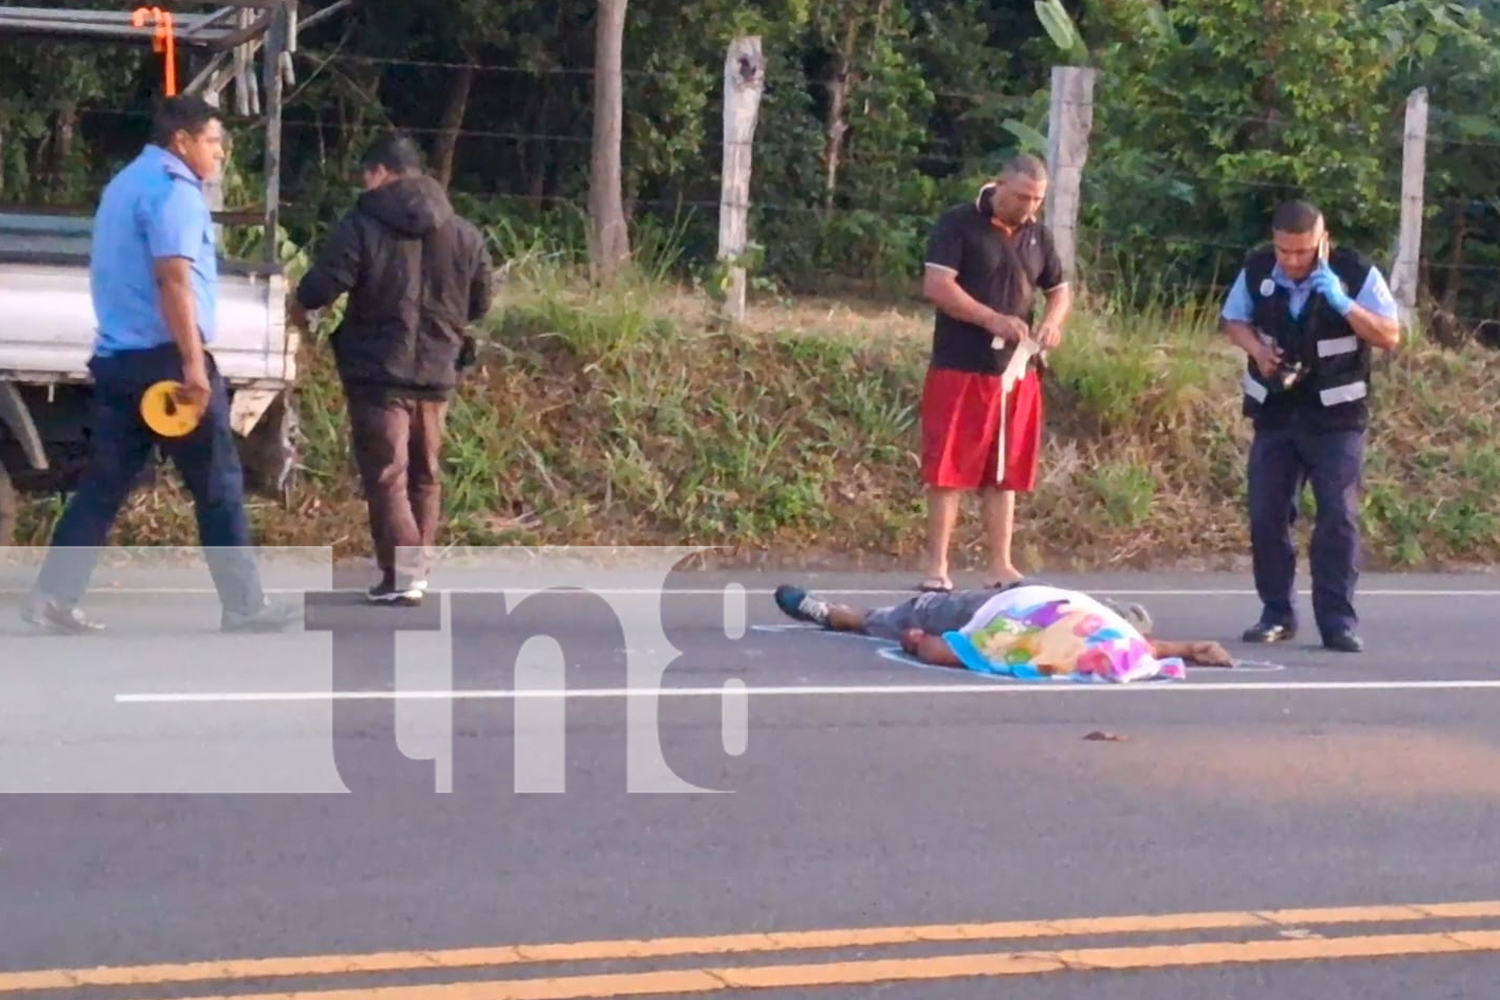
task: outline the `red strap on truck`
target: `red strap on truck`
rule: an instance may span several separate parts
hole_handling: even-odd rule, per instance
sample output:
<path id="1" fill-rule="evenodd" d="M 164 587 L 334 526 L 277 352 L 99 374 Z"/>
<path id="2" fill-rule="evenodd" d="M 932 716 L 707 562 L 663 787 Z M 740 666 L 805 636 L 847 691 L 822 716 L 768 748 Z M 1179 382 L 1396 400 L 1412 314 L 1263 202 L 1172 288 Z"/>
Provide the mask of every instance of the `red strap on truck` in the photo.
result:
<path id="1" fill-rule="evenodd" d="M 175 27 L 172 13 L 155 6 L 137 8 L 132 13 L 132 25 L 137 28 L 144 27 L 149 23 L 154 27 L 153 40 L 153 51 L 164 54 L 165 72 L 165 91 L 168 98 L 177 94 L 177 85 L 175 51 Z"/>

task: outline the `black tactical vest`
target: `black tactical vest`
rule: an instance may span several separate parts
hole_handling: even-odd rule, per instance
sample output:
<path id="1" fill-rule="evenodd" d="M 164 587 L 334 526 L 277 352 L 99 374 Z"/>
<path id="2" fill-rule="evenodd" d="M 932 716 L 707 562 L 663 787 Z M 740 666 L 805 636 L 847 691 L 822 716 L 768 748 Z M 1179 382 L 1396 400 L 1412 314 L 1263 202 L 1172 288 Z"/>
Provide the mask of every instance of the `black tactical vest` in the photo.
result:
<path id="1" fill-rule="evenodd" d="M 1289 389 L 1284 389 L 1273 379 L 1264 379 L 1254 361 L 1248 359 L 1243 384 L 1244 398 L 1243 413 L 1261 427 L 1285 425 L 1295 419 L 1300 425 L 1314 430 L 1363 429 L 1368 425 L 1372 349 L 1319 292 L 1310 293 L 1300 315 L 1294 318 L 1290 311 L 1290 290 L 1273 281 L 1274 250 L 1265 248 L 1248 255 L 1244 267 L 1246 287 L 1252 302 L 1252 324 L 1258 334 L 1281 347 L 1284 363 L 1300 361 L 1306 373 Z M 1352 250 L 1340 248 L 1330 251 L 1328 263 L 1351 297 L 1358 296 L 1374 264 Z"/>

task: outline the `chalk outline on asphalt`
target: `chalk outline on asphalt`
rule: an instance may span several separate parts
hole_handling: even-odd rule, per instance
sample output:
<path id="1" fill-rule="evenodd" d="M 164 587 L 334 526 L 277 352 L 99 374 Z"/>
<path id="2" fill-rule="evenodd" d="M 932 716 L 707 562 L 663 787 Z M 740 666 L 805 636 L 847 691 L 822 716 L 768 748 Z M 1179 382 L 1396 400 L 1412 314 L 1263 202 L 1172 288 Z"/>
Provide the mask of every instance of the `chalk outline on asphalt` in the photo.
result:
<path id="1" fill-rule="evenodd" d="M 900 647 L 878 637 L 829 631 L 810 624 L 785 623 L 772 625 L 750 624 L 749 630 L 764 633 L 803 632 L 880 644 L 877 655 L 903 666 L 983 679 L 978 683 L 918 685 L 842 685 L 750 686 L 738 681 L 715 687 L 666 687 L 542 689 L 470 689 L 418 691 L 153 692 L 117 693 L 113 699 L 116 704 L 207 704 L 374 700 L 559 700 L 631 698 L 635 697 L 780 696 L 843 694 L 930 694 L 1131 689 L 1278 690 L 1365 687 L 1403 682 L 1287 682 L 1197 683 L 1156 678 L 1125 684 L 1087 683 L 1064 679 L 1028 681 L 928 664 L 907 657 Z M 1283 665 L 1257 661 L 1238 661 L 1258 665 L 1248 669 L 1263 672 L 1285 669 Z M 1484 681 L 1455 683 L 1500 687 L 1500 680 L 1490 684 Z M 1452 682 L 1421 682 L 1437 686 Z"/>
<path id="2" fill-rule="evenodd" d="M 1008 678 L 994 678 L 983 682 L 922 685 L 849 685 L 741 686 L 736 694 L 766 697 L 838 695 L 959 694 L 1018 694 L 1150 691 L 1188 693 L 1322 691 L 1451 691 L 1500 690 L 1500 679 L 1412 679 L 1340 681 L 1272 681 L 1103 684 L 1017 682 Z M 592 688 L 536 691 L 495 689 L 412 691 L 156 692 L 116 693 L 116 704 L 304 702 L 342 700 L 427 700 L 612 699 L 642 697 L 724 697 L 729 691 L 722 687 L 636 688 Z M 1423 597 L 1500 596 L 1500 589 L 1374 589 L 1362 591 L 1362 596 Z M 1255 594 L 1250 590 L 1208 589 L 1133 589 L 1091 589 L 1091 593 L 1114 595 L 1208 596 Z M 846 595 L 910 594 L 907 588 L 839 589 L 824 587 L 819 592 Z M 668 589 L 667 594 L 723 596 L 728 586 L 704 589 Z M 1285 667 L 1265 661 L 1238 661 L 1246 672 Z M 639 589 L 635 590 L 596 590 L 592 593 L 659 595 L 661 590 Z M 746 595 L 774 595 L 774 590 L 741 588 Z M 786 631 L 787 627 L 751 625 L 756 631 Z M 213 593 L 209 590 L 166 589 L 165 593 Z M 921 664 L 910 664 L 951 674 L 951 669 Z"/>
<path id="3" fill-rule="evenodd" d="M 926 670 L 939 670 L 952 675 L 955 668 L 925 663 L 908 655 L 899 646 L 886 639 L 855 633 L 829 630 L 813 624 L 797 623 L 784 623 L 771 625 L 750 625 L 751 630 L 766 633 L 788 633 L 803 632 L 833 637 L 860 640 L 880 644 L 877 655 L 891 662 Z M 1266 661 L 1236 660 L 1231 670 L 1236 673 L 1257 672 L 1278 672 L 1287 668 L 1283 665 Z M 1026 684 L 1048 683 L 1059 684 L 1076 684 L 1081 682 L 1064 678 L 1041 680 L 1026 680 L 1000 675 L 988 675 L 969 670 L 975 676 L 986 678 L 997 683 Z M 1185 683 L 1167 678 L 1149 678 L 1143 683 Z M 1224 668 L 1198 668 L 1218 670 Z"/>

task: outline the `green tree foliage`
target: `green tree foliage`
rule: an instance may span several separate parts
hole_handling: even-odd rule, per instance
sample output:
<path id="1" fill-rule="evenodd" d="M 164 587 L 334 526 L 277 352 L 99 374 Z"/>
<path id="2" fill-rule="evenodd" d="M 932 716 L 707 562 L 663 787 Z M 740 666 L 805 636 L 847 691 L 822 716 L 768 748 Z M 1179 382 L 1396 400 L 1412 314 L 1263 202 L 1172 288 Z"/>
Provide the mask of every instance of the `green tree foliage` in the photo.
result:
<path id="1" fill-rule="evenodd" d="M 932 216 L 972 192 L 1007 155 L 1045 142 L 1051 64 L 1084 62 L 1097 70 L 1093 133 L 1083 199 L 1081 262 L 1091 283 L 1195 290 L 1226 277 L 1248 247 L 1263 239 L 1270 206 L 1287 195 L 1306 195 L 1324 205 L 1339 238 L 1388 261 L 1398 214 L 1403 101 L 1413 87 L 1426 86 L 1431 97 L 1424 283 L 1446 311 L 1458 317 L 1493 316 L 1499 307 L 1491 268 L 1500 265 L 1500 216 L 1493 188 L 1500 128 L 1488 105 L 1500 82 L 1497 3 L 1435 0 L 822 0 L 631 0 L 625 47 L 625 193 L 636 245 L 676 241 L 684 266 L 709 269 L 716 250 L 724 48 L 738 33 L 760 33 L 768 65 L 754 161 L 752 239 L 765 249 L 762 275 L 791 287 L 833 289 L 852 282 L 903 293 L 913 286 Z M 358 5 L 303 37 L 287 115 L 283 187 L 292 238 L 310 240 L 349 201 L 358 153 L 380 129 L 411 129 L 437 161 L 451 160 L 451 187 L 465 209 L 492 223 L 580 247 L 589 155 L 593 4 L 584 0 L 432 0 Z M 90 203 L 107 176 L 143 140 L 147 112 L 160 87 L 160 57 L 140 48 L 46 45 L 0 37 L 0 201 Z M 232 200 L 254 202 L 261 154 L 253 128 L 238 127 Z M 65 6 L 118 8 L 109 0 L 70 0 Z M 329 0 L 307 0 L 304 16 Z"/>
<path id="2" fill-rule="evenodd" d="M 1393 59 L 1386 32 L 1393 19 L 1381 11 L 1364 13 L 1342 0 L 1202 0 L 1161 9 L 1154 0 L 1092 0 L 1090 30 L 1101 75 L 1095 119 L 1097 134 L 1085 185 L 1088 223 L 1102 257 L 1118 269 L 1166 257 L 1187 276 L 1201 277 L 1236 265 L 1245 245 L 1262 241 L 1273 205 L 1288 197 L 1306 197 L 1323 207 L 1338 238 L 1368 250 L 1385 250 L 1395 229 L 1400 165 L 1400 123 L 1383 92 Z"/>
<path id="3" fill-rule="evenodd" d="M 1390 5 L 1397 26 L 1391 37 L 1397 56 L 1387 90 L 1387 103 L 1398 103 L 1416 86 L 1428 89 L 1430 106 L 1425 191 L 1428 212 L 1424 243 L 1426 262 L 1424 284 L 1447 317 L 1500 318 L 1500 286 L 1494 279 L 1500 267 L 1500 205 L 1494 178 L 1500 175 L 1500 122 L 1492 108 L 1500 77 L 1500 46 L 1496 45 L 1497 3 L 1404 2 Z"/>

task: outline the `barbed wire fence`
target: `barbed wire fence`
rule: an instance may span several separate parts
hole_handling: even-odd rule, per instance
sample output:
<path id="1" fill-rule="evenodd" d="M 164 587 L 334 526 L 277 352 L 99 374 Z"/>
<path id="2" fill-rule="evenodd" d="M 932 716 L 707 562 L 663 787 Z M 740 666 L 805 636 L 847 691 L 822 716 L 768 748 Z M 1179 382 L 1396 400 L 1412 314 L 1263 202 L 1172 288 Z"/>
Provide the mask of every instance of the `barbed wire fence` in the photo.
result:
<path id="1" fill-rule="evenodd" d="M 1364 248 L 1384 264 L 1406 322 L 1413 322 L 1427 274 L 1443 272 L 1494 275 L 1492 265 L 1432 259 L 1422 253 L 1427 155 L 1430 149 L 1481 151 L 1500 148 L 1500 143 L 1429 131 L 1429 117 L 1440 123 L 1458 110 L 1429 109 L 1425 90 L 1417 90 L 1400 106 L 1389 108 L 1374 133 L 1353 122 L 1345 128 L 1379 149 L 1383 169 L 1376 190 L 1359 193 L 1371 202 L 1397 205 L 1399 220 L 1386 245 Z M 1093 250 L 1090 273 L 1099 277 L 1122 277 L 1097 252 L 1119 234 L 1090 230 L 1083 218 L 1098 169 L 1089 170 L 1095 70 L 1057 66 L 1052 73 L 1045 153 L 1052 179 L 1044 217 L 1070 270 L 1080 269 L 1080 244 Z M 741 219 L 752 212 L 761 217 L 790 217 L 809 224 L 827 218 L 826 206 L 810 201 L 789 202 L 751 196 L 744 178 L 724 175 L 721 198 L 635 199 L 636 208 L 720 212 L 720 229 L 729 242 L 718 247 L 721 255 L 732 260 L 747 243 Z M 721 156 L 725 171 L 753 172 L 755 153 L 819 155 L 823 152 L 764 133 L 736 138 L 727 130 L 723 140 L 705 136 L 698 147 L 705 156 Z M 352 55 L 342 57 L 346 62 L 374 66 L 470 71 L 532 78 L 565 77 L 592 78 L 592 67 L 528 67 Z M 919 152 L 844 150 L 842 163 L 847 167 L 917 163 L 940 171 L 974 165 L 972 157 L 930 141 Z M 746 114 L 735 105 L 775 95 L 777 84 L 765 78 L 763 61 L 737 89 L 734 72 L 745 70 L 744 40 L 735 40 L 726 55 L 722 121 Z M 1184 225 L 1180 233 L 1156 219 L 1151 238 L 1164 245 L 1181 244 L 1221 252 L 1227 258 L 1238 258 L 1256 245 L 1214 238 Z M 1281 127 L 1266 115 L 1176 108 L 1172 116 L 1200 121 L 1204 128 L 1250 126 L 1270 130 Z M 514 141 L 575 144 L 587 149 L 592 137 L 477 130 L 464 136 Z M 933 98 L 979 106 L 1003 102 L 1014 106 L 1019 94 L 934 88 Z M 908 225 L 929 225 L 933 214 L 894 203 L 871 203 L 861 209 L 877 217 Z M 1289 192 L 1285 182 L 1222 177 L 1214 182 L 1219 189 L 1243 190 L 1246 195 Z M 1155 182 L 1186 187 L 1202 184 L 1205 178 L 1161 170 L 1152 175 Z M 492 198 L 558 204 L 557 197 L 504 192 Z M 1469 326 L 1496 323 L 1493 316 L 1447 315 L 1446 320 Z M 667 79 L 670 73 L 646 70 L 625 70 L 627 80 Z M 798 78 L 795 87 L 815 90 L 835 85 L 826 79 Z M 736 288 L 727 305 L 733 315 L 743 315 L 743 292 Z M 586 211 L 583 198 L 563 202 Z M 439 130 L 416 125 L 416 134 Z"/>
<path id="2" fill-rule="evenodd" d="M 632 210 L 699 213 L 705 221 L 717 221 L 720 231 L 719 257 L 729 263 L 733 284 L 726 307 L 735 317 L 744 317 L 744 276 L 731 265 L 754 241 L 751 219 L 779 219 L 806 232 L 829 218 L 828 208 L 818 197 L 755 196 L 745 175 L 754 176 L 756 154 L 820 157 L 827 151 L 761 130 L 752 135 L 701 136 L 695 147 L 704 160 L 695 190 L 672 197 L 639 197 L 626 200 Z M 1100 278 L 1122 277 L 1099 251 L 1125 235 L 1089 226 L 1087 210 L 1108 194 L 1093 183 L 1105 174 L 1089 150 L 1095 134 L 1092 70 L 1059 66 L 1053 72 L 1045 154 L 1052 177 L 1044 219 L 1058 241 L 1067 268 Z M 1491 264 L 1432 259 L 1422 254 L 1424 166 L 1429 149 L 1500 149 L 1500 143 L 1429 132 L 1425 92 L 1418 92 L 1387 118 L 1388 127 L 1369 137 L 1389 164 L 1372 199 L 1400 204 L 1400 225 L 1390 235 L 1390 249 L 1375 247 L 1375 256 L 1390 260 L 1388 276 L 1408 321 L 1418 306 L 1424 275 L 1443 272 L 1495 275 Z M 592 79 L 593 67 L 513 66 L 303 50 L 295 57 L 312 65 L 297 86 L 305 89 L 321 74 L 345 66 L 474 72 L 539 80 L 562 78 Z M 912 166 L 948 173 L 985 166 L 953 140 L 933 139 L 918 150 L 863 150 L 854 142 L 841 153 L 843 167 Z M 421 121 L 390 123 L 417 137 L 452 135 L 461 140 L 577 149 L 567 160 L 586 165 L 593 136 L 576 132 L 470 128 L 451 129 Z M 740 89 L 733 84 L 739 52 L 727 52 L 720 123 L 735 119 L 737 102 L 758 104 L 789 84 L 765 79 L 763 60 Z M 1227 259 L 1242 255 L 1252 247 L 1184 226 L 1176 233 L 1171 220 L 1152 220 L 1151 238 L 1164 245 L 1177 244 L 1222 252 Z M 487 189 L 474 196 L 496 202 L 587 214 L 587 194 Z M 282 129 L 331 145 L 345 134 L 368 134 L 372 125 L 287 116 Z M 860 205 L 865 215 L 917 230 L 933 222 L 933 211 L 893 199 Z M 1172 115 L 1201 121 L 1205 126 L 1267 125 L 1266 116 L 1174 108 Z M 1024 101 L 1024 95 L 937 88 L 933 98 L 977 106 Z M 1241 189 L 1249 195 L 1286 189 L 1280 182 L 1225 178 L 1213 182 L 1221 189 Z M 81 106 L 78 117 L 150 117 L 147 110 Z M 1156 183 L 1189 187 L 1205 179 L 1165 169 L 1152 174 Z M 628 81 L 672 80 L 672 71 L 624 70 Z M 1469 326 L 1496 322 L 1493 316 L 1449 315 L 1451 321 Z M 798 77 L 794 86 L 803 90 L 832 87 L 829 80 Z M 708 185 L 717 174 L 720 197 L 709 197 Z M 1441 123 L 1446 112 L 1433 108 L 1431 117 Z"/>

